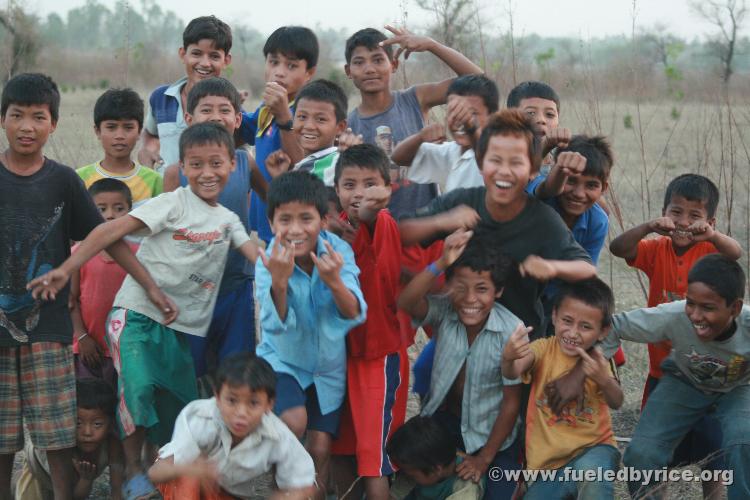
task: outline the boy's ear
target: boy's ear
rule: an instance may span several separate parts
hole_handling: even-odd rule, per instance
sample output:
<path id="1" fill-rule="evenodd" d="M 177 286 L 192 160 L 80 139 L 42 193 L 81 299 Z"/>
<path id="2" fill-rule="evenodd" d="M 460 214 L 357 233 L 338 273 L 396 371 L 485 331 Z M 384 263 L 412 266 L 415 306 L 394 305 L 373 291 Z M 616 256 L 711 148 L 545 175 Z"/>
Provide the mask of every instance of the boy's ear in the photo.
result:
<path id="1" fill-rule="evenodd" d="M 715 228 L 716 222 L 716 217 L 711 217 L 707 219 L 708 224 L 713 228 Z"/>
<path id="2" fill-rule="evenodd" d="M 184 47 L 180 47 L 178 50 L 178 54 L 180 58 L 180 59 L 184 59 L 186 52 Z"/>
<path id="3" fill-rule="evenodd" d="M 398 70 L 399 65 L 399 61 L 398 59 L 395 59 L 391 60 L 391 69 L 392 73 L 396 73 L 397 69 Z"/>
<path id="4" fill-rule="evenodd" d="M 352 78 L 350 72 L 350 68 L 348 63 L 344 65 L 344 69 L 346 76 L 350 79 Z M 4 120 L 4 117 L 3 118 Z"/>
<path id="5" fill-rule="evenodd" d="M 237 111 L 236 114 L 235 119 L 234 130 L 233 132 L 240 128 L 242 123 L 242 115 L 241 111 Z"/>
<path id="6" fill-rule="evenodd" d="M 191 125 L 193 120 L 193 116 L 190 113 L 186 112 L 184 114 L 184 119 L 187 125 L 189 126 Z"/>
<path id="7" fill-rule="evenodd" d="M 597 338 L 597 340 L 601 341 L 605 339 L 608 335 L 611 328 L 611 324 L 610 326 L 604 327 L 602 328 L 601 332 Z"/>
<path id="8" fill-rule="evenodd" d="M 337 137 L 345 131 L 347 126 L 347 120 L 345 119 L 338 122 L 336 128 L 336 135 Z"/>
<path id="9" fill-rule="evenodd" d="M 225 66 L 225 67 L 230 65 L 232 60 L 232 55 L 228 53 L 226 53 L 224 58 Z"/>
<path id="10" fill-rule="evenodd" d="M 317 66 L 314 66 L 314 67 L 306 69 L 306 77 L 305 84 L 311 81 L 316 72 Z"/>
<path id="11" fill-rule="evenodd" d="M 602 194 L 606 193 L 609 187 L 609 185 L 608 181 L 603 181 L 602 186 Z"/>
<path id="12" fill-rule="evenodd" d="M 732 315 L 732 316 L 736 318 L 737 317 L 741 314 L 743 306 L 743 302 L 742 299 L 738 298 L 733 303 L 731 307 Z"/>
<path id="13" fill-rule="evenodd" d="M 95 134 L 98 139 L 100 139 L 100 128 L 95 123 L 94 128 Z"/>
<path id="14" fill-rule="evenodd" d="M 501 297 L 504 291 L 504 287 L 498 289 L 495 294 L 495 298 L 498 299 Z"/>

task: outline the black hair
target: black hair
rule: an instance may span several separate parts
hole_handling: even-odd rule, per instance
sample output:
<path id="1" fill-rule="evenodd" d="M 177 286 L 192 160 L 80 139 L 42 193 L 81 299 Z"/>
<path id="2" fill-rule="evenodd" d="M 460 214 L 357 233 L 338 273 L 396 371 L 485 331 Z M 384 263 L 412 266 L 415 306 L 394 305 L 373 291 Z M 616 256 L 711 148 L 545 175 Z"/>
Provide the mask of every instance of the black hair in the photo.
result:
<path id="1" fill-rule="evenodd" d="M 719 200 L 719 190 L 711 180 L 704 176 L 697 174 L 688 173 L 680 175 L 673 179 L 668 185 L 666 189 L 663 208 L 663 212 L 671 202 L 674 196 L 680 196 L 690 201 L 698 201 L 703 203 L 706 209 L 708 218 L 712 218 L 715 216 Z"/>
<path id="2" fill-rule="evenodd" d="M 269 399 L 275 399 L 276 375 L 270 364 L 264 359 L 257 356 L 252 352 L 239 352 L 227 356 L 221 363 L 216 374 L 216 392 L 219 393 L 224 384 L 234 387 L 241 386 L 247 386 L 254 392 L 261 391 L 265 392 Z"/>
<path id="3" fill-rule="evenodd" d="M 103 178 L 96 181 L 89 186 L 88 192 L 92 198 L 98 194 L 108 192 L 114 192 L 121 193 L 126 199 L 129 209 L 132 209 L 133 200 L 132 199 L 132 193 L 126 183 L 118 179 L 112 178 Z"/>
<path id="4" fill-rule="evenodd" d="M 144 103 L 138 93 L 129 88 L 114 88 L 106 91 L 97 99 L 94 109 L 94 123 L 98 130 L 103 121 L 108 120 L 136 120 L 138 124 L 139 133 L 143 126 L 144 116 Z"/>
<path id="5" fill-rule="evenodd" d="M 475 96 L 481 98 L 489 114 L 497 112 L 499 108 L 499 91 L 497 85 L 494 81 L 482 74 L 474 74 L 461 76 L 453 80 L 447 91 L 447 95 L 470 96 Z"/>
<path id="6" fill-rule="evenodd" d="M 0 115 L 3 119 L 10 105 L 28 106 L 35 105 L 47 105 L 50 113 L 53 124 L 57 123 L 59 116 L 60 95 L 57 85 L 49 76 L 39 73 L 25 73 L 14 76 L 3 86 L 0 108 Z"/>
<path id="7" fill-rule="evenodd" d="M 580 301 L 589 306 L 598 309 L 602 312 L 602 328 L 610 327 L 612 320 L 612 315 L 615 309 L 614 296 L 609 286 L 596 276 L 588 279 L 576 282 L 562 282 L 553 302 L 553 310 L 557 310 L 565 298 L 569 298 Z"/>
<path id="8" fill-rule="evenodd" d="M 379 147 L 372 144 L 359 144 L 350 147 L 340 154 L 335 167 L 334 181 L 334 185 L 338 185 L 343 169 L 349 167 L 356 167 L 376 171 L 381 175 L 386 186 L 390 186 L 391 182 L 390 173 L 390 168 L 391 162 L 386 153 Z"/>
<path id="9" fill-rule="evenodd" d="M 327 198 L 329 203 L 334 203 L 336 209 L 336 213 L 340 213 L 342 209 L 339 197 L 334 186 L 326 186 Z"/>
<path id="10" fill-rule="evenodd" d="M 502 290 L 514 269 L 513 260 L 505 254 L 495 250 L 496 247 L 490 243 L 490 235 L 486 233 L 482 234 L 476 235 L 471 238 L 463 252 L 454 263 L 445 270 L 446 280 L 450 280 L 454 274 L 457 268 L 466 267 L 475 272 L 481 272 L 485 271 L 489 272 L 492 281 L 497 291 Z"/>
<path id="11" fill-rule="evenodd" d="M 707 255 L 697 260 L 688 273 L 688 284 L 695 283 L 702 283 L 710 288 L 725 300 L 727 305 L 731 305 L 737 300 L 743 300 L 745 295 L 746 277 L 744 272 L 738 262 L 718 253 Z"/>
<path id="12" fill-rule="evenodd" d="M 608 140 L 603 136 L 574 135 L 566 147 L 556 149 L 555 160 L 563 152 L 575 152 L 580 154 L 586 158 L 586 165 L 582 175 L 595 177 L 603 182 L 607 182 L 614 162 L 614 158 L 611 146 Z"/>
<path id="13" fill-rule="evenodd" d="M 308 83 L 300 90 L 296 98 L 297 103 L 304 99 L 312 101 L 328 103 L 333 105 L 336 121 L 339 122 L 346 119 L 348 108 L 348 100 L 346 94 L 342 88 L 334 82 L 323 79 L 319 79 Z"/>
<path id="14" fill-rule="evenodd" d="M 228 151 L 230 158 L 234 158 L 235 150 L 233 137 L 224 127 L 216 123 L 206 122 L 192 125 L 183 131 L 179 140 L 179 158 L 182 163 L 186 150 L 191 147 L 210 144 L 224 146 Z"/>
<path id="15" fill-rule="evenodd" d="M 263 55 L 267 58 L 269 54 L 281 54 L 288 58 L 302 60 L 306 62 L 306 69 L 309 70 L 317 66 L 319 54 L 319 44 L 316 35 L 308 28 L 300 26 L 282 26 L 274 31 L 267 39 L 263 48 Z"/>
<path id="16" fill-rule="evenodd" d="M 392 60 L 393 56 L 392 46 L 389 45 L 381 46 L 379 42 L 386 40 L 387 36 L 379 30 L 372 28 L 366 28 L 356 32 L 352 36 L 347 39 L 345 47 L 345 60 L 348 65 L 351 61 L 352 55 L 355 49 L 361 46 L 366 48 L 371 51 L 378 49 L 382 49 L 386 54 L 389 60 Z"/>
<path id="17" fill-rule="evenodd" d="M 267 209 L 268 219 L 273 220 L 275 209 L 284 204 L 294 202 L 315 206 L 322 219 L 326 215 L 328 208 L 328 194 L 322 180 L 313 174 L 303 171 L 291 171 L 274 178 L 270 184 L 267 196 Z"/>
<path id="18" fill-rule="evenodd" d="M 559 114 L 560 108 L 560 98 L 553 88 L 547 84 L 539 81 L 527 81 L 519 84 L 511 90 L 507 98 L 507 108 L 515 108 L 519 107 L 523 99 L 532 98 L 539 98 L 549 100 L 555 102 Z"/>
<path id="19" fill-rule="evenodd" d="M 232 45 L 232 35 L 231 28 L 225 23 L 212 15 L 198 17 L 190 21 L 183 32 L 183 49 L 187 50 L 189 45 L 198 43 L 202 40 L 211 40 L 215 49 L 224 51 L 225 55 L 230 53 Z"/>
<path id="20" fill-rule="evenodd" d="M 76 381 L 76 389 L 77 407 L 90 410 L 99 410 L 111 417 L 115 416 L 116 407 L 118 403 L 117 397 L 113 388 L 108 383 L 101 379 L 93 378 L 83 378 Z"/>
<path id="21" fill-rule="evenodd" d="M 537 137 L 534 126 L 527 115 L 516 109 L 505 109 L 491 115 L 482 131 L 475 147 L 475 152 L 477 163 L 481 170 L 484 157 L 486 153 L 491 137 L 498 135 L 510 135 L 523 138 L 528 143 L 528 154 L 532 172 L 536 170 L 541 163 L 541 146 L 540 139 Z"/>
<path id="22" fill-rule="evenodd" d="M 436 421 L 432 417 L 415 416 L 407 421 L 395 431 L 388 441 L 386 448 L 389 458 L 400 467 L 407 467 L 414 468 L 426 474 L 433 472 L 436 467 L 449 465 L 455 462 L 457 449 L 455 441 L 447 431 Z"/>
<path id="23" fill-rule="evenodd" d="M 235 86 L 225 78 L 217 77 L 213 77 L 199 81 L 194 85 L 187 96 L 186 111 L 188 114 L 193 115 L 196 107 L 198 106 L 200 100 L 208 96 L 217 96 L 227 98 L 237 114 L 241 111 L 241 97 Z"/>

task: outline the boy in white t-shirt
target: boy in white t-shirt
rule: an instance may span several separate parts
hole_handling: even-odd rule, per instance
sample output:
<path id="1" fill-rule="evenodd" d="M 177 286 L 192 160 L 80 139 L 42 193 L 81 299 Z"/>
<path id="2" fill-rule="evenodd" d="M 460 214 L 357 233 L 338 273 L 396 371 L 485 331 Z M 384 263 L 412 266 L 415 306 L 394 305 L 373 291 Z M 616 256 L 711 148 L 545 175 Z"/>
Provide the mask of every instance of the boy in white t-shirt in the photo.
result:
<path id="1" fill-rule="evenodd" d="M 217 203 L 218 198 L 235 166 L 234 143 L 228 131 L 215 123 L 201 123 L 188 128 L 180 137 L 180 163 L 189 186 L 160 196 L 122 217 L 98 226 L 80 245 L 77 251 L 58 268 L 30 283 L 42 296 L 53 295 L 64 286 L 73 271 L 110 244 L 129 234 L 145 236 L 137 254 L 138 259 L 160 288 L 146 291 L 137 284 L 133 276 L 127 276 L 114 302 L 114 308 L 108 320 L 107 339 L 118 375 L 118 418 L 126 461 L 126 481 L 123 491 L 126 496 L 146 496 L 156 492 L 145 475 L 140 453 L 147 434 L 150 442 L 161 446 L 169 440 L 176 417 L 185 405 L 198 397 L 191 354 L 185 334 L 204 336 L 207 332 L 230 245 L 254 263 L 258 252 L 237 215 Z M 149 300 L 160 289 L 176 301 L 176 305 L 160 312 Z"/>

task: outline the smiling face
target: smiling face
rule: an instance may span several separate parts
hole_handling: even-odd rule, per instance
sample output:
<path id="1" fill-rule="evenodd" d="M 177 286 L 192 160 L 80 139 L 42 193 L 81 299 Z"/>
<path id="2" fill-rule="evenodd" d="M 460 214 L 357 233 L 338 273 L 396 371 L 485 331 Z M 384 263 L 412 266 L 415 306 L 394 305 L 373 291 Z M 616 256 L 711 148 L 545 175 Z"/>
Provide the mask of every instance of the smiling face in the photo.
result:
<path id="1" fill-rule="evenodd" d="M 557 105 L 554 101 L 537 97 L 522 99 L 519 104 L 519 109 L 530 117 L 538 132 L 542 135 L 546 135 L 548 131 L 559 126 L 559 117 Z"/>
<path id="2" fill-rule="evenodd" d="M 224 145 L 209 143 L 210 144 L 194 145 L 186 148 L 181 165 L 184 174 L 193 193 L 212 206 L 217 205 L 219 196 L 235 167 L 235 156 L 231 155 Z"/>
<path id="3" fill-rule="evenodd" d="M 101 409 L 91 409 L 77 408 L 76 448 L 86 453 L 94 453 L 108 437 L 111 420 Z"/>
<path id="4" fill-rule="evenodd" d="M 232 103 L 227 97 L 221 96 L 208 95 L 200 99 L 195 108 L 192 115 L 186 114 L 186 120 L 187 124 L 209 122 L 213 122 L 223 126 L 232 134 L 240 126 L 242 118 L 241 112 L 233 107 Z"/>
<path id="5" fill-rule="evenodd" d="M 374 186 L 385 187 L 385 182 L 382 175 L 375 169 L 352 166 L 342 169 L 336 189 L 342 209 L 346 212 L 349 220 L 352 224 L 357 225 L 359 221 L 359 209 L 367 188 Z"/>
<path id="6" fill-rule="evenodd" d="M 482 161 L 481 171 L 487 191 L 488 208 L 492 204 L 496 208 L 522 207 L 526 199 L 525 189 L 528 183 L 531 169 L 528 144 L 523 137 L 512 135 L 494 135 L 489 139 L 486 152 Z"/>
<path id="7" fill-rule="evenodd" d="M 685 311 L 695 330 L 696 335 L 700 340 L 705 342 L 713 340 L 722 335 L 731 325 L 734 320 L 740 313 L 742 309 L 742 301 L 738 299 L 729 305 L 726 300 L 703 282 L 693 282 L 688 285 L 685 307 Z"/>
<path id="8" fill-rule="evenodd" d="M 709 218 L 705 201 L 689 200 L 682 196 L 678 195 L 673 195 L 668 205 L 664 209 L 662 215 L 671 219 L 675 225 L 675 229 L 671 236 L 674 248 L 686 248 L 693 245 L 692 234 L 685 230 L 694 223 L 706 221 L 711 225 L 715 225 L 715 218 Z"/>
<path id="9" fill-rule="evenodd" d="M 303 98 L 297 104 L 294 120 L 293 129 L 306 155 L 331 147 L 334 143 L 336 136 L 342 133 L 347 125 L 345 120 L 337 121 L 333 103 Z"/>
<path id="10" fill-rule="evenodd" d="M 131 208 L 126 197 L 122 192 L 112 191 L 106 191 L 104 192 L 99 192 L 92 197 L 95 204 L 106 222 L 123 216 L 127 214 Z"/>
<path id="11" fill-rule="evenodd" d="M 552 318 L 556 337 L 563 353 L 569 356 L 578 356 L 577 347 L 587 351 L 596 341 L 604 338 L 608 332 L 608 328 L 603 328 L 602 323 L 604 318 L 601 310 L 582 301 L 571 297 L 564 297 L 553 313 Z"/>
<path id="12" fill-rule="evenodd" d="M 49 136 L 56 129 L 56 124 L 53 120 L 47 104 L 24 105 L 10 104 L 1 122 L 2 126 L 5 130 L 9 146 L 14 153 L 24 156 L 32 156 L 40 154 L 43 147 Z"/>
<path id="13" fill-rule="evenodd" d="M 213 40 L 207 39 L 201 39 L 198 43 L 190 44 L 185 48 L 181 47 L 179 50 L 179 55 L 184 65 L 189 84 L 193 85 L 201 80 L 213 77 L 219 77 L 221 73 L 231 62 L 231 55 L 225 53 L 224 49 L 217 49 Z"/>
<path id="14" fill-rule="evenodd" d="M 451 299 L 452 307 L 457 313 L 462 324 L 466 326 L 468 333 L 478 333 L 485 324 L 494 305 L 496 299 L 500 297 L 502 290 L 497 290 L 492 280 L 490 271 L 475 271 L 468 267 L 460 266 L 455 269 L 447 284 L 451 292 Z"/>
<path id="15" fill-rule="evenodd" d="M 558 198 L 558 202 L 563 212 L 575 219 L 591 208 L 601 197 L 609 185 L 605 182 L 601 181 L 598 177 L 589 175 L 570 175 L 566 182 L 562 193 Z"/>
<path id="16" fill-rule="evenodd" d="M 105 157 L 117 160 L 125 159 L 129 159 L 132 152 L 140 136 L 140 131 L 138 121 L 134 119 L 123 119 L 121 120 L 103 120 L 95 130 L 97 137 L 101 143 L 105 153 Z"/>
<path id="17" fill-rule="evenodd" d="M 390 76 L 398 69 L 398 62 L 390 60 L 384 49 L 378 48 L 371 50 L 364 46 L 358 46 L 353 50 L 350 62 L 345 67 L 345 72 L 359 90 L 364 93 L 375 93 L 387 91 L 390 87 Z"/>
<path id="18" fill-rule="evenodd" d="M 294 201 L 292 202 L 284 203 L 275 208 L 271 225 L 274 234 L 277 241 L 290 248 L 293 246 L 295 251 L 295 258 L 309 259 L 310 252 L 316 252 L 318 236 L 323 227 L 323 219 L 314 205 Z"/>
<path id="19" fill-rule="evenodd" d="M 489 112 L 482 97 L 474 95 L 463 96 L 453 95 L 449 95 L 448 98 L 449 103 L 451 99 L 461 99 L 466 103 L 472 115 L 474 122 L 478 125 L 476 133 L 478 137 L 488 120 Z M 468 136 L 464 130 L 464 127 L 459 127 L 451 126 L 450 131 L 456 143 L 464 147 L 470 147 L 472 143 L 471 137 Z"/>
<path id="20" fill-rule="evenodd" d="M 259 427 L 265 414 L 271 412 L 273 408 L 273 399 L 269 398 L 264 390 L 254 391 L 247 385 L 240 385 L 234 386 L 224 383 L 216 395 L 216 402 L 224 422 L 232 435 L 235 444 L 242 440 Z"/>
<path id="21" fill-rule="evenodd" d="M 305 60 L 288 57 L 280 53 L 270 53 L 266 56 L 264 74 L 266 83 L 273 82 L 277 83 L 286 89 L 289 100 L 293 100 L 300 88 L 310 81 L 315 72 L 315 68 L 307 68 L 307 63 Z"/>

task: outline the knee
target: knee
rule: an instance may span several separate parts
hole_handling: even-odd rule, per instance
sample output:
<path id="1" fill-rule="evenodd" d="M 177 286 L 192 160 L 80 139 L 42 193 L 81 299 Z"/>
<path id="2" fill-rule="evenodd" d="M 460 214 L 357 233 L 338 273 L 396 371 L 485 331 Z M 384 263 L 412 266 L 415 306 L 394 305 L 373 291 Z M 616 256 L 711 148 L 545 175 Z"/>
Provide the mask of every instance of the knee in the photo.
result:
<path id="1" fill-rule="evenodd" d="M 307 416 L 304 408 L 299 409 L 295 408 L 290 410 L 284 411 L 280 416 L 280 418 L 298 439 L 302 440 L 304 436 L 307 424 Z"/>
<path id="2" fill-rule="evenodd" d="M 306 447 L 307 450 L 313 460 L 315 464 L 324 464 L 329 460 L 330 456 L 330 443 L 325 442 L 321 440 L 308 440 Z"/>
<path id="3" fill-rule="evenodd" d="M 643 470 L 650 469 L 654 469 L 667 466 L 671 457 L 673 450 L 667 450 L 656 442 L 634 439 L 626 450 L 623 456 L 623 464 L 628 467 L 632 467 Z"/>

